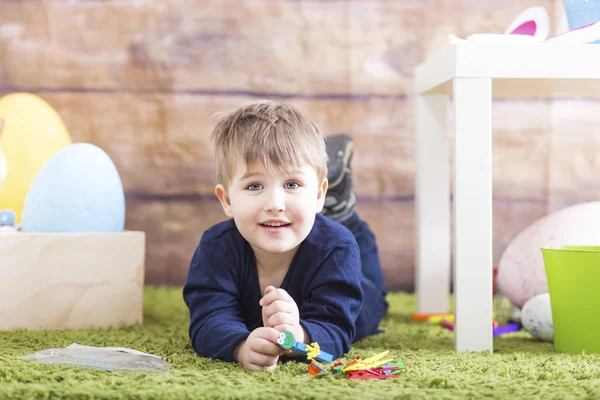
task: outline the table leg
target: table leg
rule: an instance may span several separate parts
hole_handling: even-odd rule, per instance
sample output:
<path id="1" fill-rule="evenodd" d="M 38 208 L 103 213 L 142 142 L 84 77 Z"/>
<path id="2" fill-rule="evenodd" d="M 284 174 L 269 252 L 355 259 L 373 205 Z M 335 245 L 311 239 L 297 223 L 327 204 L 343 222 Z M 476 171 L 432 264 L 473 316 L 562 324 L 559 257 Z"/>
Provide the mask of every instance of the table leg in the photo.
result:
<path id="1" fill-rule="evenodd" d="M 450 168 L 447 123 L 447 108 L 449 95 L 418 95 L 416 101 L 417 129 L 416 146 L 415 214 L 416 218 L 416 278 L 415 287 L 417 294 L 417 313 L 447 313 L 449 308 L 450 276 Z"/>
<path id="2" fill-rule="evenodd" d="M 454 285 L 456 318 L 455 325 L 455 351 L 493 351 L 492 328 L 492 178 L 491 82 L 491 78 L 456 78 L 453 83 L 455 122 L 454 176 Z"/>

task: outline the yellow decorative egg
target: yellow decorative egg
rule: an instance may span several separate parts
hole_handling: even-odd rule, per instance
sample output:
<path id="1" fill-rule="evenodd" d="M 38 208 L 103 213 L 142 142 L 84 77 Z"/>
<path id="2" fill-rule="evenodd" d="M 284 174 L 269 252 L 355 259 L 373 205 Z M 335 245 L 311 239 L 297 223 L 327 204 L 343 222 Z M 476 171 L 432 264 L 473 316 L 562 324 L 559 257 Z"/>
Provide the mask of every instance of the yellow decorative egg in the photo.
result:
<path id="1" fill-rule="evenodd" d="M 6 168 L 7 170 L 5 158 L 1 150 L 0 152 L 0 188 L 2 187 L 6 176 Z"/>
<path id="2" fill-rule="evenodd" d="M 11 209 L 16 212 L 17 222 L 20 222 L 25 198 L 31 184 L 42 167 L 54 154 L 64 147 L 72 143 L 71 137 L 64 123 L 56 111 L 46 102 L 38 96 L 27 93 L 13 93 L 0 98 L 0 119 L 4 120 L 4 126 L 0 138 L 0 150 L 4 155 L 6 167 L 6 176 L 3 184 L 0 188 L 0 210 Z"/>

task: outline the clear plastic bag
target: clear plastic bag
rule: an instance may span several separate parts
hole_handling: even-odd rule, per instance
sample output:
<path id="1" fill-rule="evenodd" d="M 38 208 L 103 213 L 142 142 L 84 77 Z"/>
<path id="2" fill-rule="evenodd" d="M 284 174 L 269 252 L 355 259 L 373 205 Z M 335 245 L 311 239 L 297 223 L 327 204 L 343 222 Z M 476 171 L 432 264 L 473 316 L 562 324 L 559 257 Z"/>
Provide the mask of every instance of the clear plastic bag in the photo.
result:
<path id="1" fill-rule="evenodd" d="M 39 351 L 22 357 L 23 360 L 32 361 L 45 364 L 70 366 L 84 368 L 90 368 L 111 371 L 142 371 L 163 370 L 169 367 L 169 363 L 163 361 L 160 357 L 130 349 L 117 347 L 109 347 L 101 348 L 74 344 L 64 348 L 56 348 Z"/>

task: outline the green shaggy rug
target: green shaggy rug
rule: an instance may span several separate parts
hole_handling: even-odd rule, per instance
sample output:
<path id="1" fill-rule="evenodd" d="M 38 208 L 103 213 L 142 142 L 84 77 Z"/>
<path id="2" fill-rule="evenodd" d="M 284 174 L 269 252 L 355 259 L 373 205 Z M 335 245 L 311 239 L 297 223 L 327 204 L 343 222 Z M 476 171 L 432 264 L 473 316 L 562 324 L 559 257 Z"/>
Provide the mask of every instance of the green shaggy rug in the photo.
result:
<path id="1" fill-rule="evenodd" d="M 445 399 L 490 398 L 507 399 L 522 398 L 531 399 L 600 398 L 600 355 L 568 355 L 556 353 L 551 344 L 535 341 L 524 331 L 494 339 L 495 353 L 454 353 L 452 333 L 438 326 L 411 323 L 410 317 L 415 307 L 413 295 L 395 293 L 388 296 L 392 308 L 382 324 L 385 333 L 357 342 L 344 362 L 359 355 L 363 358 L 389 349 L 393 358 L 407 365 L 399 378 L 380 381 L 352 381 L 328 375 L 313 377 L 307 374 L 307 364 L 292 362 L 280 365 L 274 373 L 246 373 L 242 366 L 197 357 L 190 346 L 187 335 L 187 310 L 182 300 L 180 288 L 148 287 L 145 292 L 145 320 L 143 326 L 113 329 L 49 332 L 32 332 L 22 331 L 0 332 L 0 399 L 83 399 L 98 398 L 121 399 L 175 399 L 198 398 L 231 399 L 287 399 L 304 398 L 357 399 L 436 398 Z M 73 343 L 94 346 L 112 346 L 127 347 L 161 356 L 172 365 L 168 370 L 160 372 L 113 372 L 38 364 L 21 360 L 21 356 L 45 349 L 65 347 Z"/>

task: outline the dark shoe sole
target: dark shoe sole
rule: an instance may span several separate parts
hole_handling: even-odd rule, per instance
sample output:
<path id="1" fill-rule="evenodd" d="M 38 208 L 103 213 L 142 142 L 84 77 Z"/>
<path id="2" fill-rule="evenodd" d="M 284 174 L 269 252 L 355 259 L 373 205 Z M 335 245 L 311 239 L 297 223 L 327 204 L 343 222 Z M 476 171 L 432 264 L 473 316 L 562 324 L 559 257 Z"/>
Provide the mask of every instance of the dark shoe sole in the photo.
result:
<path id="1" fill-rule="evenodd" d="M 354 146 L 351 137 L 346 134 L 337 134 L 332 136 L 326 137 L 326 148 L 329 159 L 328 168 L 328 174 L 329 188 L 332 189 L 339 185 L 344 178 L 346 169 L 350 169 L 350 165 L 353 155 Z"/>

